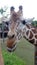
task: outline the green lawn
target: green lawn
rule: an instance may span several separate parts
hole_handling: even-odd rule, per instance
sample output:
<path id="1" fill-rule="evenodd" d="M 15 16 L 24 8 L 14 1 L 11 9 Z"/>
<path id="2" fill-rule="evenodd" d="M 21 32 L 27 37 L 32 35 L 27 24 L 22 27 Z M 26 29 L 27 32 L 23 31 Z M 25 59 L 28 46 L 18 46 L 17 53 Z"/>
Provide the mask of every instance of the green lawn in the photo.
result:
<path id="1" fill-rule="evenodd" d="M 17 47 L 16 50 L 11 54 L 9 52 L 3 52 L 3 56 L 4 56 L 5 64 L 6 65 L 6 62 L 11 65 L 10 63 L 12 62 L 12 65 L 13 65 L 13 63 L 14 63 L 14 65 L 19 65 L 20 64 L 20 65 L 25 65 L 24 62 L 26 63 L 26 65 L 34 65 L 34 45 L 30 44 L 27 40 L 23 39 L 20 40 L 20 42 L 17 44 Z M 5 47 L 5 42 L 3 46 Z M 20 63 L 23 62 L 23 64 Z M 20 60 L 22 61 L 20 62 Z M 9 59 L 9 62 L 8 62 Z M 17 63 L 19 63 L 17 64 Z M 14 59 L 13 58 L 14 58 Z M 17 59 L 18 58 L 18 59 Z M 6 60 L 5 59 L 6 59 Z M 10 60 L 11 60 L 11 61 Z M 18 61 L 19 60 L 19 61 Z M 14 62 L 13 62 L 14 61 Z"/>
<path id="2" fill-rule="evenodd" d="M 4 65 L 26 65 L 26 63 L 21 59 L 13 53 L 10 53 L 4 50 L 3 51 L 3 55 L 4 61 Z"/>

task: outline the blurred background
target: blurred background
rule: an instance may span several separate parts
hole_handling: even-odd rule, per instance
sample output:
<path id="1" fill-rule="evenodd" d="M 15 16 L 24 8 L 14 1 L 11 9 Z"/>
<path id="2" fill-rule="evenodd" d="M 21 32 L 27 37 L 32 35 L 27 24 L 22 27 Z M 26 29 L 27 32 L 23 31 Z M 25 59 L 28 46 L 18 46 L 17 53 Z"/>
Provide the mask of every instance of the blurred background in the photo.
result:
<path id="1" fill-rule="evenodd" d="M 10 1 L 6 0 L 0 0 L 0 8 L 7 8 L 6 14 L 5 12 L 4 15 L 9 14 L 10 14 L 10 7 L 13 6 L 15 7 L 15 11 L 19 11 L 18 10 L 19 5 L 22 5 L 23 6 L 23 10 L 24 18 L 30 18 L 35 17 L 36 20 L 37 18 L 37 0 L 8 0 Z M 1 18 L 1 13 L 0 16 Z"/>

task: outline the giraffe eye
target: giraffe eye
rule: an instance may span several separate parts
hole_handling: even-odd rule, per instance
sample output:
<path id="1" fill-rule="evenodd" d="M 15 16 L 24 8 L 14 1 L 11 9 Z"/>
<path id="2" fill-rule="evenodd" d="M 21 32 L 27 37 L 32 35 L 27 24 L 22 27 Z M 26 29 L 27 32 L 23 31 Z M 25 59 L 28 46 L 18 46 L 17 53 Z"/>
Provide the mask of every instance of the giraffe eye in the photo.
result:
<path id="1" fill-rule="evenodd" d="M 25 25 L 26 23 L 25 19 L 24 21 L 23 19 L 22 24 Z"/>

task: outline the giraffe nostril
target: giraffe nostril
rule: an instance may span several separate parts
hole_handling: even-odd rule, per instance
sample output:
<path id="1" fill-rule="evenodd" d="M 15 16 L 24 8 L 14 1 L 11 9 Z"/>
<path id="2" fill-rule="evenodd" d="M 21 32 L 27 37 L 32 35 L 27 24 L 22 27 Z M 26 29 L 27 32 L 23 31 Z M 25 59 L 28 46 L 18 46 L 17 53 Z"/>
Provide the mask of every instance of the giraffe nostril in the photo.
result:
<path id="1" fill-rule="evenodd" d="M 12 37 L 13 39 L 15 35 L 12 35 Z"/>
<path id="2" fill-rule="evenodd" d="M 8 38 L 12 39 L 10 38 L 14 38 L 15 34 L 14 34 L 11 36 L 7 35 L 8 37 Z"/>

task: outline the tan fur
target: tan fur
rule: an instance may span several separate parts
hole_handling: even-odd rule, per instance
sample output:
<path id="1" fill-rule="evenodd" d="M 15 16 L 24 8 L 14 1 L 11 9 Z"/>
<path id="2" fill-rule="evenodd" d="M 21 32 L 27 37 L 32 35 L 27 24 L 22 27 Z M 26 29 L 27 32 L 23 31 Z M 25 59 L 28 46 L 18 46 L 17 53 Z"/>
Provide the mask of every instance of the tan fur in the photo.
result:
<path id="1" fill-rule="evenodd" d="M 15 37 L 10 39 L 8 37 L 7 42 L 7 47 L 12 48 L 13 46 L 16 42 L 16 38 Z"/>

